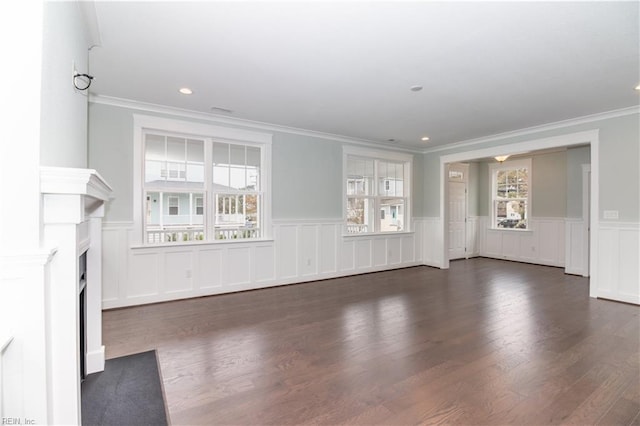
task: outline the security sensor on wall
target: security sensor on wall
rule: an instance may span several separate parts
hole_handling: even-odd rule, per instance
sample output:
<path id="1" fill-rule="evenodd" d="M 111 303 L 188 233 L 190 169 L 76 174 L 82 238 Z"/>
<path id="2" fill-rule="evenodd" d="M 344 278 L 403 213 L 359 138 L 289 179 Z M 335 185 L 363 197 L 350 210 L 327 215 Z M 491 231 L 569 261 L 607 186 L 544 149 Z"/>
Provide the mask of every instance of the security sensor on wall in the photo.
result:
<path id="1" fill-rule="evenodd" d="M 76 68 L 75 61 L 72 61 L 72 83 L 76 90 L 83 91 L 87 90 L 90 86 L 94 77 L 88 74 L 84 73 L 80 73 Z"/>

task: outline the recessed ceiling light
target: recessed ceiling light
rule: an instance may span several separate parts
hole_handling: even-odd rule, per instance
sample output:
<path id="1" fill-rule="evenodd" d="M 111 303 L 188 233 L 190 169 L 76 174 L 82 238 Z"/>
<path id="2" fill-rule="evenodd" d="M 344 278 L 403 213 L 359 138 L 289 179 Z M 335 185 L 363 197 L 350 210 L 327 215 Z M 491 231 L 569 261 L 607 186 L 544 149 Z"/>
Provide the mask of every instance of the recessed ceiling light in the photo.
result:
<path id="1" fill-rule="evenodd" d="M 182 87 L 184 88 L 180 88 L 179 91 L 182 94 L 186 95 L 190 95 L 194 92 L 192 90 L 186 87 Z"/>
<path id="2" fill-rule="evenodd" d="M 425 136 L 420 139 L 423 141 L 428 141 L 430 138 L 426 136 Z"/>
<path id="3" fill-rule="evenodd" d="M 636 91 L 640 91 L 640 84 L 636 86 L 635 89 Z"/>
<path id="4" fill-rule="evenodd" d="M 416 92 L 421 91 L 423 88 L 424 87 L 419 85 L 415 85 L 410 87 L 410 90 Z"/>

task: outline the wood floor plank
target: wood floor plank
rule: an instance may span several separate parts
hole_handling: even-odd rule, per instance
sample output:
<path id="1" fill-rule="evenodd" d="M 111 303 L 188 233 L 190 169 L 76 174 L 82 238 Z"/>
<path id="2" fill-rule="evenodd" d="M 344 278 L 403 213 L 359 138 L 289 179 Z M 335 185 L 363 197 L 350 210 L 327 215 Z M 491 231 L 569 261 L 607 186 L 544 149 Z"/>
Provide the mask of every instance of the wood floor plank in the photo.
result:
<path id="1" fill-rule="evenodd" d="M 450 424 L 632 424 L 640 419 L 640 307 L 589 298 L 588 278 L 565 275 L 562 269 L 479 258 L 452 262 L 449 270 L 418 267 L 259 290 L 106 311 L 103 315 L 103 336 L 108 358 L 156 348 L 171 421 L 177 425 L 220 424 L 238 425 L 349 424 L 359 425 Z"/>

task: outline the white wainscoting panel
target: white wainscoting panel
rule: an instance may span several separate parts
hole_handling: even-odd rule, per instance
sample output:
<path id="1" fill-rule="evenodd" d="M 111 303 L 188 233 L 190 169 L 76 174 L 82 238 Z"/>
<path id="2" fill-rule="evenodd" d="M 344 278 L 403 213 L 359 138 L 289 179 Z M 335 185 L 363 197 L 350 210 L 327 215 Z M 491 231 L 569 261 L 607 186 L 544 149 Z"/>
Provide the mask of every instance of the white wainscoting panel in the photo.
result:
<path id="1" fill-rule="evenodd" d="M 222 286 L 222 279 L 221 275 L 223 250 L 220 248 L 213 248 L 209 249 L 203 249 L 198 251 L 198 273 L 195 278 L 199 284 L 199 289 L 214 289 Z"/>
<path id="2" fill-rule="evenodd" d="M 501 259 L 553 266 L 565 266 L 565 218 L 530 218 L 530 230 L 498 230 L 489 228 L 489 218 L 484 216 L 478 218 L 477 225 L 480 256 Z"/>
<path id="3" fill-rule="evenodd" d="M 355 244 L 355 248 L 356 270 L 367 270 L 371 268 L 372 264 L 372 239 L 370 238 L 361 239 L 357 237 L 349 237 L 352 238 L 356 238 Z"/>
<path id="4" fill-rule="evenodd" d="M 295 278 L 298 274 L 298 263 L 292 260 L 298 258 L 298 227 L 295 225 L 282 225 L 280 226 L 274 227 L 274 238 L 276 242 L 276 253 L 278 278 L 282 279 Z"/>
<path id="5" fill-rule="evenodd" d="M 565 273 L 569 274 L 585 276 L 589 276 L 588 253 L 588 234 L 583 219 L 579 218 L 567 218 L 565 221 L 566 242 L 565 253 Z"/>
<path id="6" fill-rule="evenodd" d="M 522 233 L 519 237 L 519 245 L 518 249 L 519 255 L 523 262 L 536 263 L 536 257 L 537 253 L 536 246 L 537 237 L 534 232 L 527 233 Z"/>
<path id="7" fill-rule="evenodd" d="M 317 250 L 318 244 L 318 226 L 313 224 L 300 225 L 298 236 L 299 234 L 299 240 L 298 244 L 299 248 L 299 259 L 300 264 L 299 268 L 302 276 L 314 276 L 318 274 L 318 254 Z"/>
<path id="8" fill-rule="evenodd" d="M 275 280 L 275 250 L 272 244 L 266 245 L 257 245 L 255 248 L 255 282 L 258 283 L 270 282 Z"/>
<path id="9" fill-rule="evenodd" d="M 428 221 L 416 218 L 412 232 L 405 233 L 347 236 L 342 236 L 342 220 L 298 220 L 274 221 L 273 240 L 268 241 L 200 243 L 170 246 L 131 246 L 133 225 L 129 222 L 106 222 L 103 227 L 103 309 L 274 286 L 417 265 L 422 264 L 422 254 L 426 251 L 424 230 Z"/>
<path id="10" fill-rule="evenodd" d="M 443 244 L 442 225 L 440 217 L 428 217 L 421 220 L 423 232 L 422 233 L 422 264 L 439 268 L 443 266 L 442 251 Z"/>
<path id="11" fill-rule="evenodd" d="M 346 272 L 355 271 L 355 241 L 352 239 L 347 240 L 343 238 L 341 242 L 339 243 L 341 248 L 339 257 L 340 259 L 341 271 Z M 340 238 L 338 230 L 336 238 Z"/>
<path id="12" fill-rule="evenodd" d="M 159 269 L 162 264 L 159 260 L 161 252 L 155 250 L 145 252 L 139 251 L 132 253 L 130 262 L 131 268 L 130 279 L 125 293 L 127 298 L 134 298 L 151 297 L 160 293 L 161 287 L 158 279 L 163 276 L 163 271 Z"/>
<path id="13" fill-rule="evenodd" d="M 337 237 L 339 232 L 340 224 L 321 224 L 319 227 L 319 262 L 320 266 L 319 270 L 320 274 L 333 274 L 337 272 L 338 259 L 337 252 L 338 241 Z"/>
<path id="14" fill-rule="evenodd" d="M 412 235 L 407 237 L 397 239 L 400 241 L 401 245 L 400 249 L 401 259 L 399 259 L 399 262 L 404 263 L 408 263 L 415 262 L 415 248 L 416 244 L 415 239 Z"/>
<path id="15" fill-rule="evenodd" d="M 422 262 L 423 258 L 424 242 L 425 235 L 424 230 L 424 219 L 420 218 L 413 221 L 415 234 L 414 239 L 414 261 L 418 262 Z"/>
<path id="16" fill-rule="evenodd" d="M 597 297 L 637 304 L 640 304 L 640 223 L 625 223 L 601 222 L 599 227 L 598 260 L 598 286 L 596 292 Z"/>
<path id="17" fill-rule="evenodd" d="M 385 265 L 387 261 L 386 251 L 387 243 L 386 239 L 374 239 L 373 242 L 373 265 L 377 267 Z"/>
<path id="18" fill-rule="evenodd" d="M 397 265 L 401 263 L 401 238 L 387 238 L 387 252 L 388 256 L 387 260 L 388 264 L 393 265 Z"/>
<path id="19" fill-rule="evenodd" d="M 167 251 L 164 255 L 164 271 L 163 276 L 164 292 L 168 294 L 173 293 L 187 292 L 192 290 L 193 261 L 191 250 L 185 250 L 173 251 Z"/>
<path id="20" fill-rule="evenodd" d="M 226 284 L 233 286 L 242 285 L 248 285 L 252 282 L 251 277 L 252 251 L 255 247 L 249 247 L 242 245 L 230 247 L 226 250 L 227 256 L 227 262 L 225 262 L 225 270 L 227 275 L 226 280 Z"/>

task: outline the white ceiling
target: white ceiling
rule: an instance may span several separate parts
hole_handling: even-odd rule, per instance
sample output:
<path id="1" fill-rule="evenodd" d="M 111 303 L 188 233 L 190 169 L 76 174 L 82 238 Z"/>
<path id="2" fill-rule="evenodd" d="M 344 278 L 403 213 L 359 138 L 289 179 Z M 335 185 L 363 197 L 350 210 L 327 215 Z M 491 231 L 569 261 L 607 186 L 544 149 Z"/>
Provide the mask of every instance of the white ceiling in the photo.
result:
<path id="1" fill-rule="evenodd" d="M 228 116 L 382 142 L 394 138 L 402 145 L 425 148 L 637 105 L 640 93 L 633 88 L 640 83 L 639 2 L 511 2 L 260 2 L 95 2 L 101 45 L 90 50 L 90 69 L 95 78 L 91 93 L 209 113 L 213 106 L 234 110 Z M 178 88 L 188 86 L 195 92 L 189 96 L 178 94 Z M 422 92 L 409 91 L 411 85 L 423 85 Z M 425 134 L 432 139 L 426 143 L 419 140 Z"/>

